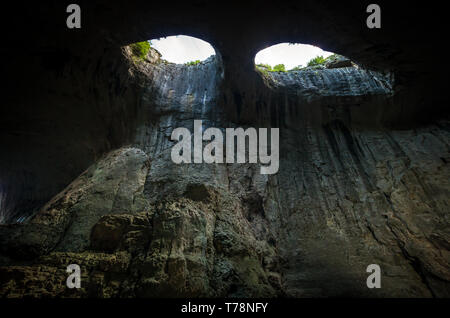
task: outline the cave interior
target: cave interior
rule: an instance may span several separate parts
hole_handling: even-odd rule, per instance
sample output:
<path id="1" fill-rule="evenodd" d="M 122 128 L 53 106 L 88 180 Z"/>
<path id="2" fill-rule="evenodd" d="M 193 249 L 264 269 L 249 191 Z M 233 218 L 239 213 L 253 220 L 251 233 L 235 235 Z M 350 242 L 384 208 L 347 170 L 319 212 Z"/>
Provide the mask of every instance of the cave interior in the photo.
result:
<path id="1" fill-rule="evenodd" d="M 0 25 L 5 32 L 2 43 L 3 102 L 0 111 L 0 296 L 5 297 L 175 297 L 321 297 L 325 296 L 380 297 L 450 297 L 449 195 L 450 191 L 450 128 L 447 87 L 447 62 L 437 62 L 436 46 L 442 42 L 444 12 L 435 6 L 418 6 L 382 1 L 382 28 L 367 29 L 367 1 L 201 1 L 93 1 L 77 1 L 82 9 L 82 28 L 68 30 L 66 22 L 68 0 L 10 6 Z M 212 164 L 174 165 L 170 160 L 170 132 L 177 127 L 192 127 L 194 119 L 201 119 L 206 127 L 276 127 L 280 129 L 280 166 L 277 175 L 261 175 L 256 164 Z M 264 74 L 255 70 L 254 57 L 261 49 L 283 42 L 311 44 L 349 58 L 354 66 Z M 152 48 L 143 62 L 134 60 L 129 44 L 179 34 L 192 36 L 211 43 L 217 54 L 194 66 L 165 63 Z M 74 262 L 83 266 L 88 283 L 80 290 L 65 289 L 66 265 Z M 383 289 L 366 288 L 366 266 L 379 263 L 383 273 Z"/>

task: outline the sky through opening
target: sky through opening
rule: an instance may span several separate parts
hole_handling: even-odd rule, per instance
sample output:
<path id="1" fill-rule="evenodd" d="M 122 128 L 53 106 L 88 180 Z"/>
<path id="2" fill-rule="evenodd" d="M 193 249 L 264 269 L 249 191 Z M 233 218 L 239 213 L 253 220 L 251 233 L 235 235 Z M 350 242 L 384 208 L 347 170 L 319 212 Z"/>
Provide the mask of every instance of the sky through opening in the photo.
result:
<path id="1" fill-rule="evenodd" d="M 215 54 L 214 48 L 207 42 L 200 39 L 189 36 L 181 35 L 170 36 L 149 41 L 152 47 L 159 51 L 162 55 L 162 59 L 166 60 L 173 63 L 183 64 L 189 62 L 198 60 L 202 61 Z M 313 58 L 320 56 L 327 57 L 334 54 L 323 50 L 321 48 L 306 44 L 301 44 L 281 43 L 267 48 L 257 53 L 255 57 L 255 64 L 267 64 L 273 67 L 278 64 L 284 64 L 287 71 L 298 66 L 305 66 Z"/>
<path id="2" fill-rule="evenodd" d="M 273 67 L 274 65 L 284 64 L 287 71 L 297 66 L 306 66 L 306 63 L 317 56 L 322 56 L 325 58 L 333 54 L 333 53 L 322 50 L 321 48 L 305 44 L 298 44 L 282 43 L 280 44 L 274 45 L 258 52 L 255 57 L 255 64 L 267 64 Z"/>
<path id="3" fill-rule="evenodd" d="M 169 36 L 164 38 L 149 40 L 151 46 L 162 54 L 161 58 L 173 63 L 182 64 L 189 62 L 198 60 L 202 61 L 215 54 L 214 48 L 207 42 L 197 38 L 183 35 L 178 35 L 176 36 Z"/>

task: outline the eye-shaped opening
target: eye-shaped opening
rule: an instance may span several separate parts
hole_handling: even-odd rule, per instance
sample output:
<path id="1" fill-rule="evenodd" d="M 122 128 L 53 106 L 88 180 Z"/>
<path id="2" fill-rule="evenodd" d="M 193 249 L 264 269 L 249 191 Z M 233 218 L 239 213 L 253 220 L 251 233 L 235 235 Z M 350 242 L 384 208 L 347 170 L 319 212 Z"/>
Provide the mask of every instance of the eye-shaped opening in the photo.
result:
<path id="1" fill-rule="evenodd" d="M 277 71 L 279 72 L 300 69 L 309 66 L 318 65 L 326 63 L 327 58 L 331 57 L 334 53 L 326 51 L 312 45 L 295 43 L 281 43 L 269 47 L 258 52 L 255 57 L 255 64 L 257 68 L 262 68 L 268 71 Z"/>
<path id="2" fill-rule="evenodd" d="M 281 43 L 267 48 L 257 53 L 255 57 L 255 69 L 262 77 L 266 85 L 270 87 L 289 87 L 296 90 L 297 94 L 309 97 L 308 101 L 325 96 L 345 96 L 384 95 L 392 93 L 393 81 L 393 75 L 388 73 L 384 74 L 369 70 L 356 64 L 348 58 L 338 54 L 326 51 L 318 47 L 303 44 Z"/>

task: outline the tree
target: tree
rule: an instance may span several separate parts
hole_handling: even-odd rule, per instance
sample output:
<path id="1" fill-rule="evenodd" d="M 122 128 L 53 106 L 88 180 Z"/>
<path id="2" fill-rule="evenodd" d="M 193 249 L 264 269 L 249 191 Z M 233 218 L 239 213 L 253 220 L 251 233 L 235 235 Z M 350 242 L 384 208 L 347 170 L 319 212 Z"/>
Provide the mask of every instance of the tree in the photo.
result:
<path id="1" fill-rule="evenodd" d="M 277 64 L 279 65 L 275 65 L 273 68 L 273 71 L 276 72 L 286 72 L 285 67 L 285 65 L 283 64 Z"/>

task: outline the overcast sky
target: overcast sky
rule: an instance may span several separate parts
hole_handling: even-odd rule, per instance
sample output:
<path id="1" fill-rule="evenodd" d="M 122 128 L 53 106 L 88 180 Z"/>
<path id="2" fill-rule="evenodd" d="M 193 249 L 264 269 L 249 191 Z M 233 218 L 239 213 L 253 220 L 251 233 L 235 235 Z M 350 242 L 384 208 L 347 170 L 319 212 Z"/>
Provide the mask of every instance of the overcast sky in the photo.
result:
<path id="1" fill-rule="evenodd" d="M 182 64 L 190 61 L 203 60 L 216 53 L 210 44 L 202 40 L 193 37 L 180 35 L 181 36 L 172 36 L 150 41 L 152 47 L 156 49 L 162 54 L 162 58 L 170 62 Z M 277 44 L 261 51 L 256 55 L 255 60 L 256 64 L 262 63 L 274 66 L 278 64 L 284 64 L 287 70 L 291 69 L 299 65 L 305 66 L 309 60 L 319 55 L 326 57 L 332 54 L 312 45 L 295 44 L 291 45 L 287 43 Z"/>
<path id="2" fill-rule="evenodd" d="M 320 55 L 326 57 L 333 54 L 311 45 L 299 44 L 295 44 L 281 43 L 262 50 L 256 54 L 255 59 L 255 64 L 268 64 L 272 66 L 279 64 L 284 64 L 287 71 L 288 70 L 300 65 L 306 66 L 307 62 L 313 58 Z"/>
<path id="3" fill-rule="evenodd" d="M 198 60 L 205 60 L 210 56 L 215 54 L 213 47 L 207 42 L 193 37 L 180 35 L 178 36 L 170 36 L 168 37 L 150 41 L 152 47 L 159 51 L 162 55 L 162 59 L 166 60 L 173 63 L 183 64 L 187 62 Z"/>

